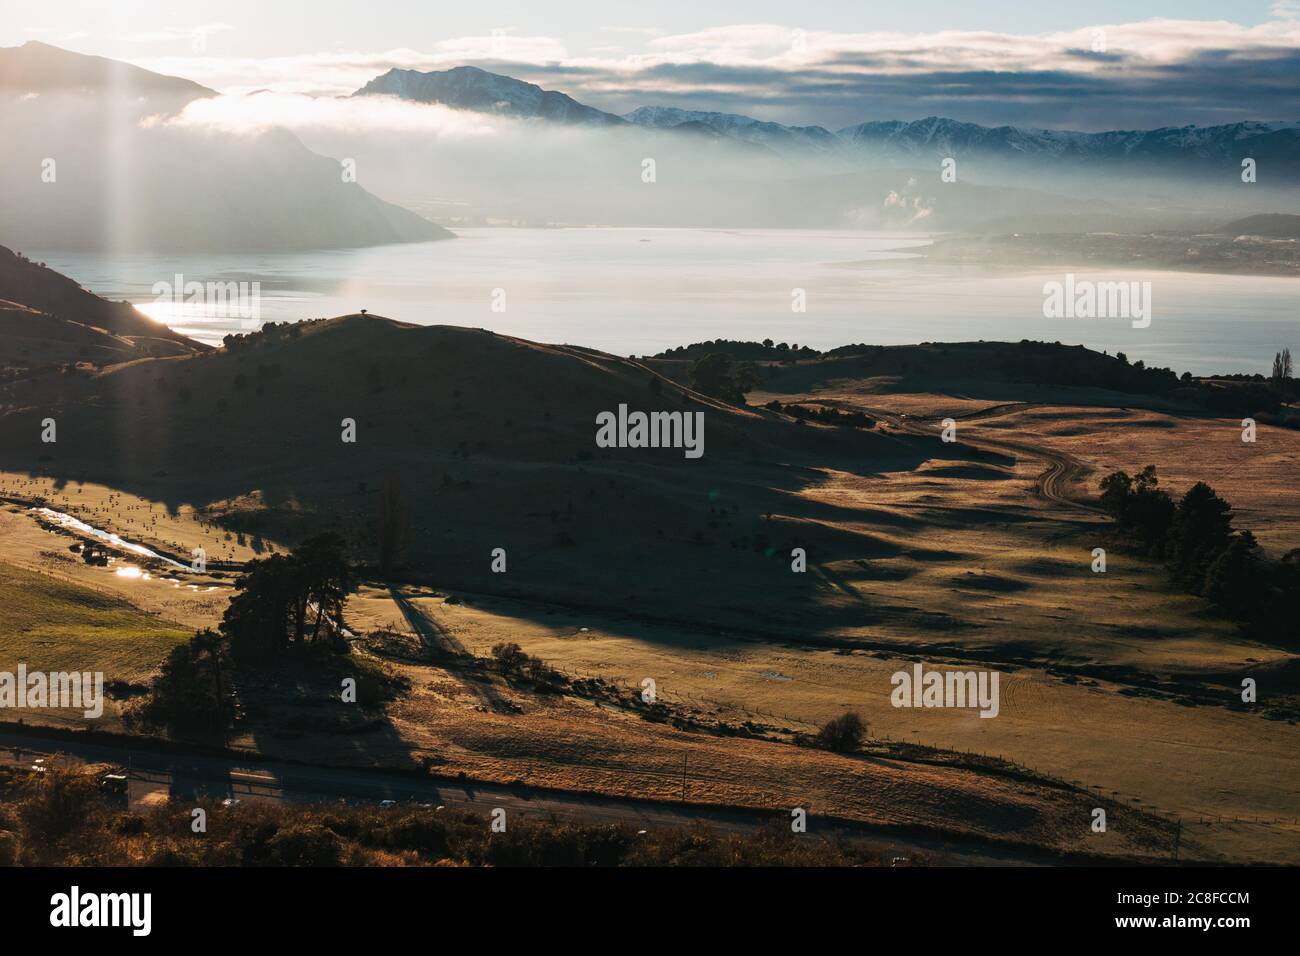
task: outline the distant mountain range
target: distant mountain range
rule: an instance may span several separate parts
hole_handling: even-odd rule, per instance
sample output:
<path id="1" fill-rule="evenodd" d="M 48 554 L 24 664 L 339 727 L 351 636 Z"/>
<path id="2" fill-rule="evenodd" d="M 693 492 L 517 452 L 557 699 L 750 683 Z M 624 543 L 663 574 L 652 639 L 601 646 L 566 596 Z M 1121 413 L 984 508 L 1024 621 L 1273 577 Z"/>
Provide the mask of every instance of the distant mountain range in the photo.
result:
<path id="1" fill-rule="evenodd" d="M 1116 131 L 1092 133 L 1002 126 L 993 128 L 936 117 L 913 121 L 866 122 L 840 130 L 834 135 L 860 152 L 883 158 L 916 159 L 977 154 L 1008 159 L 1025 158 L 1159 160 L 1225 159 L 1237 162 L 1248 156 L 1260 161 L 1278 158 L 1300 145 L 1300 123 L 1273 123 L 1245 122 L 1213 127 L 1170 127 L 1144 131 Z"/>
<path id="2" fill-rule="evenodd" d="M 988 127 L 935 116 L 913 121 L 870 121 L 832 131 L 820 126 L 791 126 L 737 114 L 691 110 L 660 106 L 644 106 L 620 116 L 585 105 L 566 94 L 473 67 L 459 67 L 445 71 L 391 70 L 358 90 L 356 95 L 386 94 L 417 102 L 440 103 L 454 108 L 572 124 L 607 126 L 631 125 L 647 129 L 702 132 L 769 149 L 781 155 L 808 154 L 892 164 L 932 164 L 937 158 L 974 156 L 1011 161 L 1051 159 L 1079 161 L 1118 160 L 1131 163 L 1218 161 L 1238 163 L 1246 156 L 1261 162 L 1284 161 L 1290 169 L 1300 164 L 1300 122 L 1244 122 L 1211 127 L 1191 126 L 1093 133 L 1008 126 Z"/>
<path id="3" fill-rule="evenodd" d="M 347 180 L 333 155 L 354 157 L 367 179 L 413 207 L 438 202 L 451 222 L 781 228 L 924 229 L 928 231 L 1067 232 L 1199 228 L 1236 217 L 1294 207 L 1294 186 L 1300 183 L 1300 122 L 1259 122 L 1092 133 L 972 124 L 939 117 L 865 122 L 837 130 L 772 122 L 737 114 L 645 105 L 621 116 L 589 106 L 560 91 L 470 66 L 437 71 L 389 70 L 353 92 L 352 98 L 386 96 L 522 120 L 472 144 L 405 130 L 357 137 L 352 130 L 267 128 L 243 134 L 168 124 L 164 118 L 215 93 L 201 84 L 31 42 L 0 52 L 0 167 L 20 172 L 0 178 L 0 242 L 21 250 L 210 251 L 246 252 L 356 247 L 452 237 L 446 229 Z M 1250 156 L 1259 165 L 1259 184 L 1243 191 L 1240 162 Z M 661 173 L 654 190 L 645 189 L 640 164 L 655 156 Z M 940 180 L 939 160 L 958 159 L 957 181 Z M 57 180 L 44 178 L 45 166 L 57 161 Z M 546 127 L 565 128 L 563 136 L 543 137 Z"/>

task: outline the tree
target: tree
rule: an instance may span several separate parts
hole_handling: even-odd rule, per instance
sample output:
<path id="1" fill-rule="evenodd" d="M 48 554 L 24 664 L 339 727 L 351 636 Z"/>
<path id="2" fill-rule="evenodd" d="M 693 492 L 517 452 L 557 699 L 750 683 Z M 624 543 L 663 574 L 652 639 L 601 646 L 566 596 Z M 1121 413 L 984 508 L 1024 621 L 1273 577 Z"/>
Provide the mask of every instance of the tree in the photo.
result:
<path id="1" fill-rule="evenodd" d="M 1174 504 L 1168 494 L 1158 488 L 1159 483 L 1155 465 L 1147 465 L 1135 478 L 1122 471 L 1114 472 L 1101 481 L 1101 502 L 1103 509 L 1115 519 L 1122 530 L 1135 538 L 1150 553 L 1158 555 L 1163 553 L 1175 512 Z"/>
<path id="2" fill-rule="evenodd" d="M 1206 572 L 1211 564 L 1229 545 L 1232 535 L 1232 510 L 1230 505 L 1216 494 L 1206 482 L 1197 482 L 1183 497 L 1177 507 L 1170 532 L 1171 549 L 1177 575 L 1193 594 L 1201 594 L 1204 587 Z"/>
<path id="3" fill-rule="evenodd" d="M 497 660 L 503 672 L 509 674 L 519 672 L 528 663 L 528 656 L 517 643 L 503 643 L 495 644 L 491 649 L 492 656 Z"/>
<path id="4" fill-rule="evenodd" d="M 727 355 L 720 353 L 710 353 L 694 363 L 691 369 L 691 389 L 733 404 L 743 405 L 745 393 L 755 386 L 758 380 L 756 370 L 748 363 L 737 367 Z"/>
<path id="5" fill-rule="evenodd" d="M 289 555 L 299 564 L 301 577 L 300 585 L 307 601 L 316 606 L 316 617 L 312 632 L 312 641 L 317 640 L 323 620 L 327 618 L 332 622 L 336 631 L 342 629 L 342 608 L 348 594 L 355 584 L 353 573 L 347 558 L 346 542 L 336 532 L 326 532 L 305 541 Z"/>
<path id="6" fill-rule="evenodd" d="M 237 594 L 231 599 L 219 628 L 237 655 L 278 652 L 290 644 L 302 644 L 307 638 L 306 620 L 309 609 L 316 609 L 310 637 L 313 642 L 319 637 L 322 625 L 327 619 L 333 623 L 335 632 L 342 629 L 342 609 L 347 595 L 355 584 L 354 574 L 348 560 L 346 542 L 335 532 L 326 532 L 306 540 L 287 555 L 279 554 L 248 562 L 243 573 L 234 583 Z"/>
<path id="7" fill-rule="evenodd" d="M 1278 385 L 1282 385 L 1293 376 L 1292 360 L 1289 348 L 1285 348 L 1275 354 L 1271 376 L 1272 380 Z"/>
<path id="8" fill-rule="evenodd" d="M 225 666 L 223 661 L 224 643 L 212 631 L 200 631 L 187 642 L 172 649 L 152 684 L 149 696 L 140 707 L 129 713 L 128 721 L 152 728 L 165 728 L 174 731 L 224 735 L 234 720 L 234 705 L 222 679 Z"/>
<path id="9" fill-rule="evenodd" d="M 1106 476 L 1100 484 L 1101 493 L 1100 502 L 1104 511 L 1122 525 L 1126 524 L 1126 517 L 1132 492 L 1133 480 L 1127 473 L 1121 470 Z"/>
<path id="10" fill-rule="evenodd" d="M 1261 591 L 1260 551 L 1252 532 L 1244 531 L 1234 537 L 1226 549 L 1211 563 L 1206 572 L 1203 592 L 1203 596 L 1219 609 L 1231 613 L 1242 613 L 1253 617 Z"/>
<path id="11" fill-rule="evenodd" d="M 276 554 L 267 558 L 248 562 L 243 573 L 233 582 L 236 593 L 227 607 L 220 625 L 221 632 L 230 640 L 233 651 L 238 654 L 278 651 L 286 645 L 291 619 L 297 632 L 298 610 L 305 607 L 301 600 L 303 582 L 298 562 L 288 555 Z"/>
<path id="12" fill-rule="evenodd" d="M 206 654 L 208 665 L 213 681 L 213 694 L 216 701 L 221 702 L 225 700 L 222 657 L 224 649 L 223 640 L 220 634 L 210 629 L 205 629 L 194 634 L 192 642 L 196 654 Z"/>

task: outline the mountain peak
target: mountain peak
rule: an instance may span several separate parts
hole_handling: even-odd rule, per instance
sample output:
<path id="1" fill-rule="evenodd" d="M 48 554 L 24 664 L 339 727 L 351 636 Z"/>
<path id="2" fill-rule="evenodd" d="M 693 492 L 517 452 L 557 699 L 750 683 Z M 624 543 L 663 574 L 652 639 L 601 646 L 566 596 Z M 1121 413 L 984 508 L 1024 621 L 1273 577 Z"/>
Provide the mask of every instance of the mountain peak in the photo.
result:
<path id="1" fill-rule="evenodd" d="M 18 47 L 0 47 L 0 88 L 27 93 L 80 92 L 102 93 L 111 91 L 117 95 L 178 97 L 185 101 L 217 95 L 215 91 L 187 79 L 157 73 L 120 61 L 76 52 L 35 40 L 30 40 Z"/>
<path id="2" fill-rule="evenodd" d="M 546 90 L 535 84 L 472 66 L 458 66 L 446 70 L 425 72 L 395 68 L 372 80 L 352 95 L 388 95 L 416 102 L 440 104 L 455 108 L 528 119 L 540 119 L 564 123 L 601 126 L 622 125 L 627 121 L 622 118 L 582 104 L 563 93 Z"/>

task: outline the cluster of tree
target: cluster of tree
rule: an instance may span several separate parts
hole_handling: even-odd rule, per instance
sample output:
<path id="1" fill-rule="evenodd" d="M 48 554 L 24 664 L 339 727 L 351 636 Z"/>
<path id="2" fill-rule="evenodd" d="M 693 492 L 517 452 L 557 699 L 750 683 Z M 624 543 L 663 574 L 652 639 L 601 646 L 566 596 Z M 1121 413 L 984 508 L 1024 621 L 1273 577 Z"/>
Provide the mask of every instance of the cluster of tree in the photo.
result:
<path id="1" fill-rule="evenodd" d="M 1267 559 L 1250 531 L 1234 529 L 1232 506 L 1203 481 L 1192 486 L 1177 502 L 1160 487 L 1155 467 L 1150 464 L 1134 477 L 1120 470 L 1106 477 L 1101 484 L 1101 506 L 1115 519 L 1123 542 L 1167 563 L 1175 583 L 1189 592 L 1203 597 L 1219 611 L 1249 624 L 1264 638 L 1289 643 L 1296 643 L 1295 608 L 1300 597 L 1300 549 L 1291 550 L 1280 560 Z"/>
<path id="2" fill-rule="evenodd" d="M 1281 398 L 1279 392 L 1269 385 L 1250 382 L 1230 385 L 1214 382 L 1198 382 L 1189 389 L 1189 396 L 1210 411 L 1236 416 L 1274 415 L 1280 410 Z"/>
<path id="3" fill-rule="evenodd" d="M 347 595 L 354 585 L 354 575 L 343 539 L 334 532 L 326 532 L 305 541 L 288 554 L 275 554 L 263 559 L 250 561 L 234 583 L 236 591 L 225 612 L 220 628 L 237 657 L 272 654 L 324 638 L 340 650 L 347 649 L 340 636 L 343 629 L 342 608 Z"/>
<path id="4" fill-rule="evenodd" d="M 778 400 L 772 400 L 763 407 L 773 411 L 786 414 L 801 420 L 813 421 L 829 425 L 872 429 L 876 424 L 875 420 L 860 411 L 846 412 L 827 406 L 819 406 L 813 407 L 791 403 L 783 404 Z"/>
<path id="5" fill-rule="evenodd" d="M 766 339 L 761 342 L 719 339 L 712 341 L 701 342 L 666 350 L 652 357 L 660 359 L 698 359 L 713 353 L 721 354 L 735 360 L 760 361 L 792 361 L 798 359 L 815 358 L 823 354 L 814 349 L 796 344 L 774 343 L 772 339 Z"/>
<path id="6" fill-rule="evenodd" d="M 690 387 L 696 391 L 735 405 L 744 405 L 745 394 L 758 384 L 758 372 L 751 363 L 737 364 L 724 354 L 714 352 L 695 361 L 690 371 Z"/>
<path id="7" fill-rule="evenodd" d="M 264 324 L 260 328 L 241 335 L 229 334 L 223 337 L 223 345 L 230 351 L 254 346 L 258 344 L 296 339 L 301 335 L 303 323 L 270 321 Z"/>
<path id="8" fill-rule="evenodd" d="M 1009 349 L 1000 356 L 999 365 L 1004 374 L 1015 380 L 1044 384 L 1102 388 L 1140 394 L 1167 394 L 1192 379 L 1188 372 L 1181 378 L 1170 368 L 1147 367 L 1142 360 L 1131 363 L 1122 351 L 1113 356 L 1099 355 L 1081 347 L 1072 349 L 1055 344 L 1023 340 L 1013 349 Z"/>
<path id="9" fill-rule="evenodd" d="M 1284 399 L 1293 400 L 1300 393 L 1294 374 L 1293 362 L 1289 348 L 1284 348 L 1275 355 L 1270 378 L 1270 384 Z"/>
<path id="10" fill-rule="evenodd" d="M 1238 373 L 1218 374 L 1210 377 L 1216 380 L 1236 382 L 1249 382 L 1268 386 L 1287 400 L 1294 400 L 1300 393 L 1300 384 L 1295 377 L 1292 357 L 1289 348 L 1284 348 L 1274 355 L 1270 375 Z"/>

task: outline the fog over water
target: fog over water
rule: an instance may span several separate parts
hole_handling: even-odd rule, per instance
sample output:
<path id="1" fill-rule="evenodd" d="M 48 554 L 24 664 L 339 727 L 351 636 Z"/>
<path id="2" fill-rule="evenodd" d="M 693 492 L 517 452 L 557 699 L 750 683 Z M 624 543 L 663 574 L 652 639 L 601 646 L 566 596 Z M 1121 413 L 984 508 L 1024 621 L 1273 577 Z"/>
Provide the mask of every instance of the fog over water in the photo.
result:
<path id="1" fill-rule="evenodd" d="M 239 315 L 212 315 L 205 306 L 156 301 L 156 282 L 260 282 L 260 320 L 283 321 L 367 311 L 412 323 L 477 326 L 538 341 L 577 344 L 621 354 L 645 354 L 701 340 L 766 338 L 824 349 L 850 343 L 897 344 L 937 341 L 1036 339 L 1104 349 L 1178 371 L 1267 373 L 1273 354 L 1283 346 L 1300 349 L 1300 279 L 1075 268 L 1078 280 L 1151 282 L 1152 322 L 1143 330 L 1122 318 L 1052 319 L 1043 317 L 1044 282 L 1063 282 L 1066 270 L 1000 270 L 921 262 L 913 251 L 928 241 L 919 235 L 827 230 L 596 228 L 542 229 L 460 228 L 454 241 L 297 253 L 162 256 L 77 254 L 30 250 L 30 254 L 106 298 L 131 300 L 152 316 L 203 341 L 216 343 L 229 331 L 246 331 L 251 324 Z M 793 289 L 806 289 L 807 312 L 791 311 Z M 505 290 L 505 311 L 493 312 L 493 292 Z"/>

